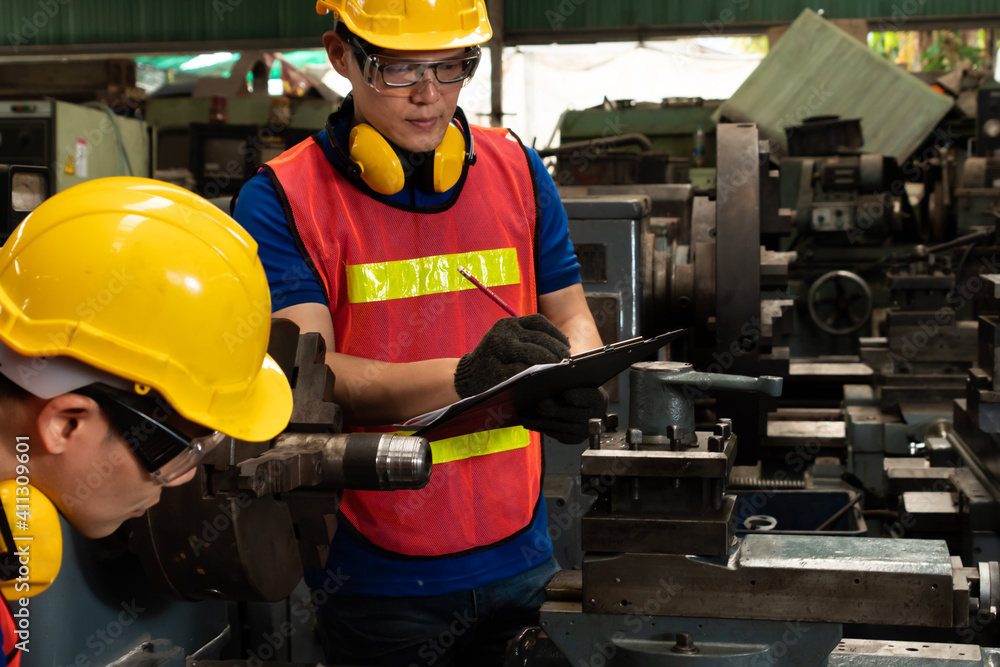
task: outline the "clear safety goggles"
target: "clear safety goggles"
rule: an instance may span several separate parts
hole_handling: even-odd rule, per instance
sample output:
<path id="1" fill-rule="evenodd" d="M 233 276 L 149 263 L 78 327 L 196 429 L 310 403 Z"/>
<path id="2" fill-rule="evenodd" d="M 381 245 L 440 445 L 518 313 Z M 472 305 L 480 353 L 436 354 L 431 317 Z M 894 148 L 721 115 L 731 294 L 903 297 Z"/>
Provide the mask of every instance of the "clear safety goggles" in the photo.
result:
<path id="1" fill-rule="evenodd" d="M 227 436 L 192 422 L 179 415 L 163 398 L 154 392 L 143 396 L 99 384 L 93 384 L 73 391 L 94 399 L 108 415 L 112 425 L 120 434 L 143 465 L 157 482 L 164 484 L 174 481 L 194 468 L 204 457 L 224 440 Z"/>
<path id="2" fill-rule="evenodd" d="M 474 75 L 481 57 L 481 49 L 477 46 L 471 47 L 461 56 L 443 60 L 424 60 L 399 57 L 380 53 L 368 54 L 361 43 L 354 39 L 355 54 L 365 82 L 380 93 L 395 96 L 409 96 L 423 89 L 423 85 L 414 89 L 424 78 L 424 74 L 428 69 L 433 71 L 435 81 L 440 92 L 449 92 L 463 87 Z"/>

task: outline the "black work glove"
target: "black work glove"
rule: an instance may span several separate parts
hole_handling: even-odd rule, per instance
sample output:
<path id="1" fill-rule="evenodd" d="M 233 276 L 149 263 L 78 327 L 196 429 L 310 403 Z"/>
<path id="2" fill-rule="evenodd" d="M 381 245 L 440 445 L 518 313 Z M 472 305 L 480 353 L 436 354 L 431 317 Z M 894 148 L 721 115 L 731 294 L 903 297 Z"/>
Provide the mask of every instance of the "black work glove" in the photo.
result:
<path id="1" fill-rule="evenodd" d="M 609 397 L 603 388 L 587 388 L 567 389 L 560 397 L 545 399 L 519 413 L 524 427 L 550 436 L 565 444 L 573 444 L 581 442 L 588 437 L 588 420 L 605 416 Z"/>
<path id="2" fill-rule="evenodd" d="M 510 317 L 499 320 L 487 331 L 474 350 L 461 358 L 456 369 L 454 384 L 459 397 L 465 398 L 481 393 L 533 365 L 559 362 L 569 354 L 569 342 L 565 335 L 542 315 L 538 313 L 521 317 Z"/>

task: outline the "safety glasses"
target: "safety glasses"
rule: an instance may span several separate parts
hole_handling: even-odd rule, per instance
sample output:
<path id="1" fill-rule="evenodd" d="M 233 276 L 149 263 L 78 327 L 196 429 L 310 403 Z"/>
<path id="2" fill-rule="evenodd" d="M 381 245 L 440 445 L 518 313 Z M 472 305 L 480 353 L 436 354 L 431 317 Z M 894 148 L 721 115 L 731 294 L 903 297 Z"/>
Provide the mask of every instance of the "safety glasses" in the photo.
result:
<path id="1" fill-rule="evenodd" d="M 94 399 L 107 414 L 112 425 L 127 443 L 143 465 L 157 482 L 164 484 L 174 481 L 195 467 L 200 460 L 228 436 L 201 426 L 182 417 L 160 396 L 154 392 L 141 396 L 99 384 L 94 384 L 73 391 Z"/>
<path id="2" fill-rule="evenodd" d="M 359 40 L 353 39 L 354 52 L 366 83 L 380 93 L 395 96 L 410 96 L 422 88 L 412 88 L 422 81 L 427 70 L 432 70 L 440 92 L 449 92 L 463 87 L 473 76 L 478 66 L 481 56 L 481 49 L 477 46 L 471 47 L 462 55 L 454 58 L 436 61 L 404 58 L 381 53 L 369 54 Z"/>

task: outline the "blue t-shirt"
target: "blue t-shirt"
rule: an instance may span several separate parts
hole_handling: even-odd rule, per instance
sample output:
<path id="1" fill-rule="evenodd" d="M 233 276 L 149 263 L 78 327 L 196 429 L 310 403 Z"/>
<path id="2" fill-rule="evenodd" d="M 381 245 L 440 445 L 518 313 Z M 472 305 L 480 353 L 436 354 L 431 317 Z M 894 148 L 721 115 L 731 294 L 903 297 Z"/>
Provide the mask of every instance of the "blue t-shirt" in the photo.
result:
<path id="1" fill-rule="evenodd" d="M 548 532 L 544 497 L 540 494 L 536 515 L 528 529 L 506 542 L 490 549 L 461 556 L 430 559 L 397 558 L 374 548 L 346 527 L 339 527 L 332 542 L 326 569 L 306 571 L 306 581 L 311 587 L 345 595 L 396 597 L 439 595 L 479 587 L 523 572 L 545 562 L 553 554 Z M 267 174 L 262 169 L 241 190 L 233 216 L 257 240 L 261 260 L 268 278 L 273 310 L 303 303 L 319 303 L 328 306 L 322 287 L 296 245 L 279 196 Z M 580 283 L 579 266 L 569 238 L 567 218 L 554 183 L 536 152 L 528 150 L 537 185 L 540 214 L 539 255 L 539 295 L 553 292 Z M 442 193 L 429 193 L 407 186 L 399 193 L 388 198 L 395 203 L 419 207 L 441 205 L 453 195 L 453 189 Z M 350 126 L 346 120 L 334 126 L 334 137 L 345 147 Z M 326 130 L 319 134 L 319 143 L 331 163 L 337 164 L 338 156 L 328 145 Z"/>

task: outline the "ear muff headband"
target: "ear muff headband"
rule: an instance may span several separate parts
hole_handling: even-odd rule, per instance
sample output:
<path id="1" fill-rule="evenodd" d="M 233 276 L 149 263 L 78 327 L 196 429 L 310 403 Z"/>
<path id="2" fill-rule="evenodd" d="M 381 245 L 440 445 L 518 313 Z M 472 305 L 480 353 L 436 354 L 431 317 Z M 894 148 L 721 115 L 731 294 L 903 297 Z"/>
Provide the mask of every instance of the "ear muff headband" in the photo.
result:
<path id="1" fill-rule="evenodd" d="M 383 195 L 394 195 L 404 188 L 406 173 L 397 153 L 386 139 L 371 125 L 363 123 L 352 128 L 348 143 L 349 153 L 345 153 L 334 138 L 331 121 L 347 111 L 347 106 L 353 114 L 353 101 L 350 97 L 344 101 L 341 110 L 331 116 L 327 123 L 328 141 L 347 166 L 351 175 L 361 180 L 373 190 Z M 455 117 L 447 129 L 444 139 L 434 152 L 433 163 L 433 187 L 436 192 L 446 192 L 458 183 L 466 166 L 474 164 L 476 158 L 473 137 L 464 113 L 460 108 L 456 108 Z"/>

